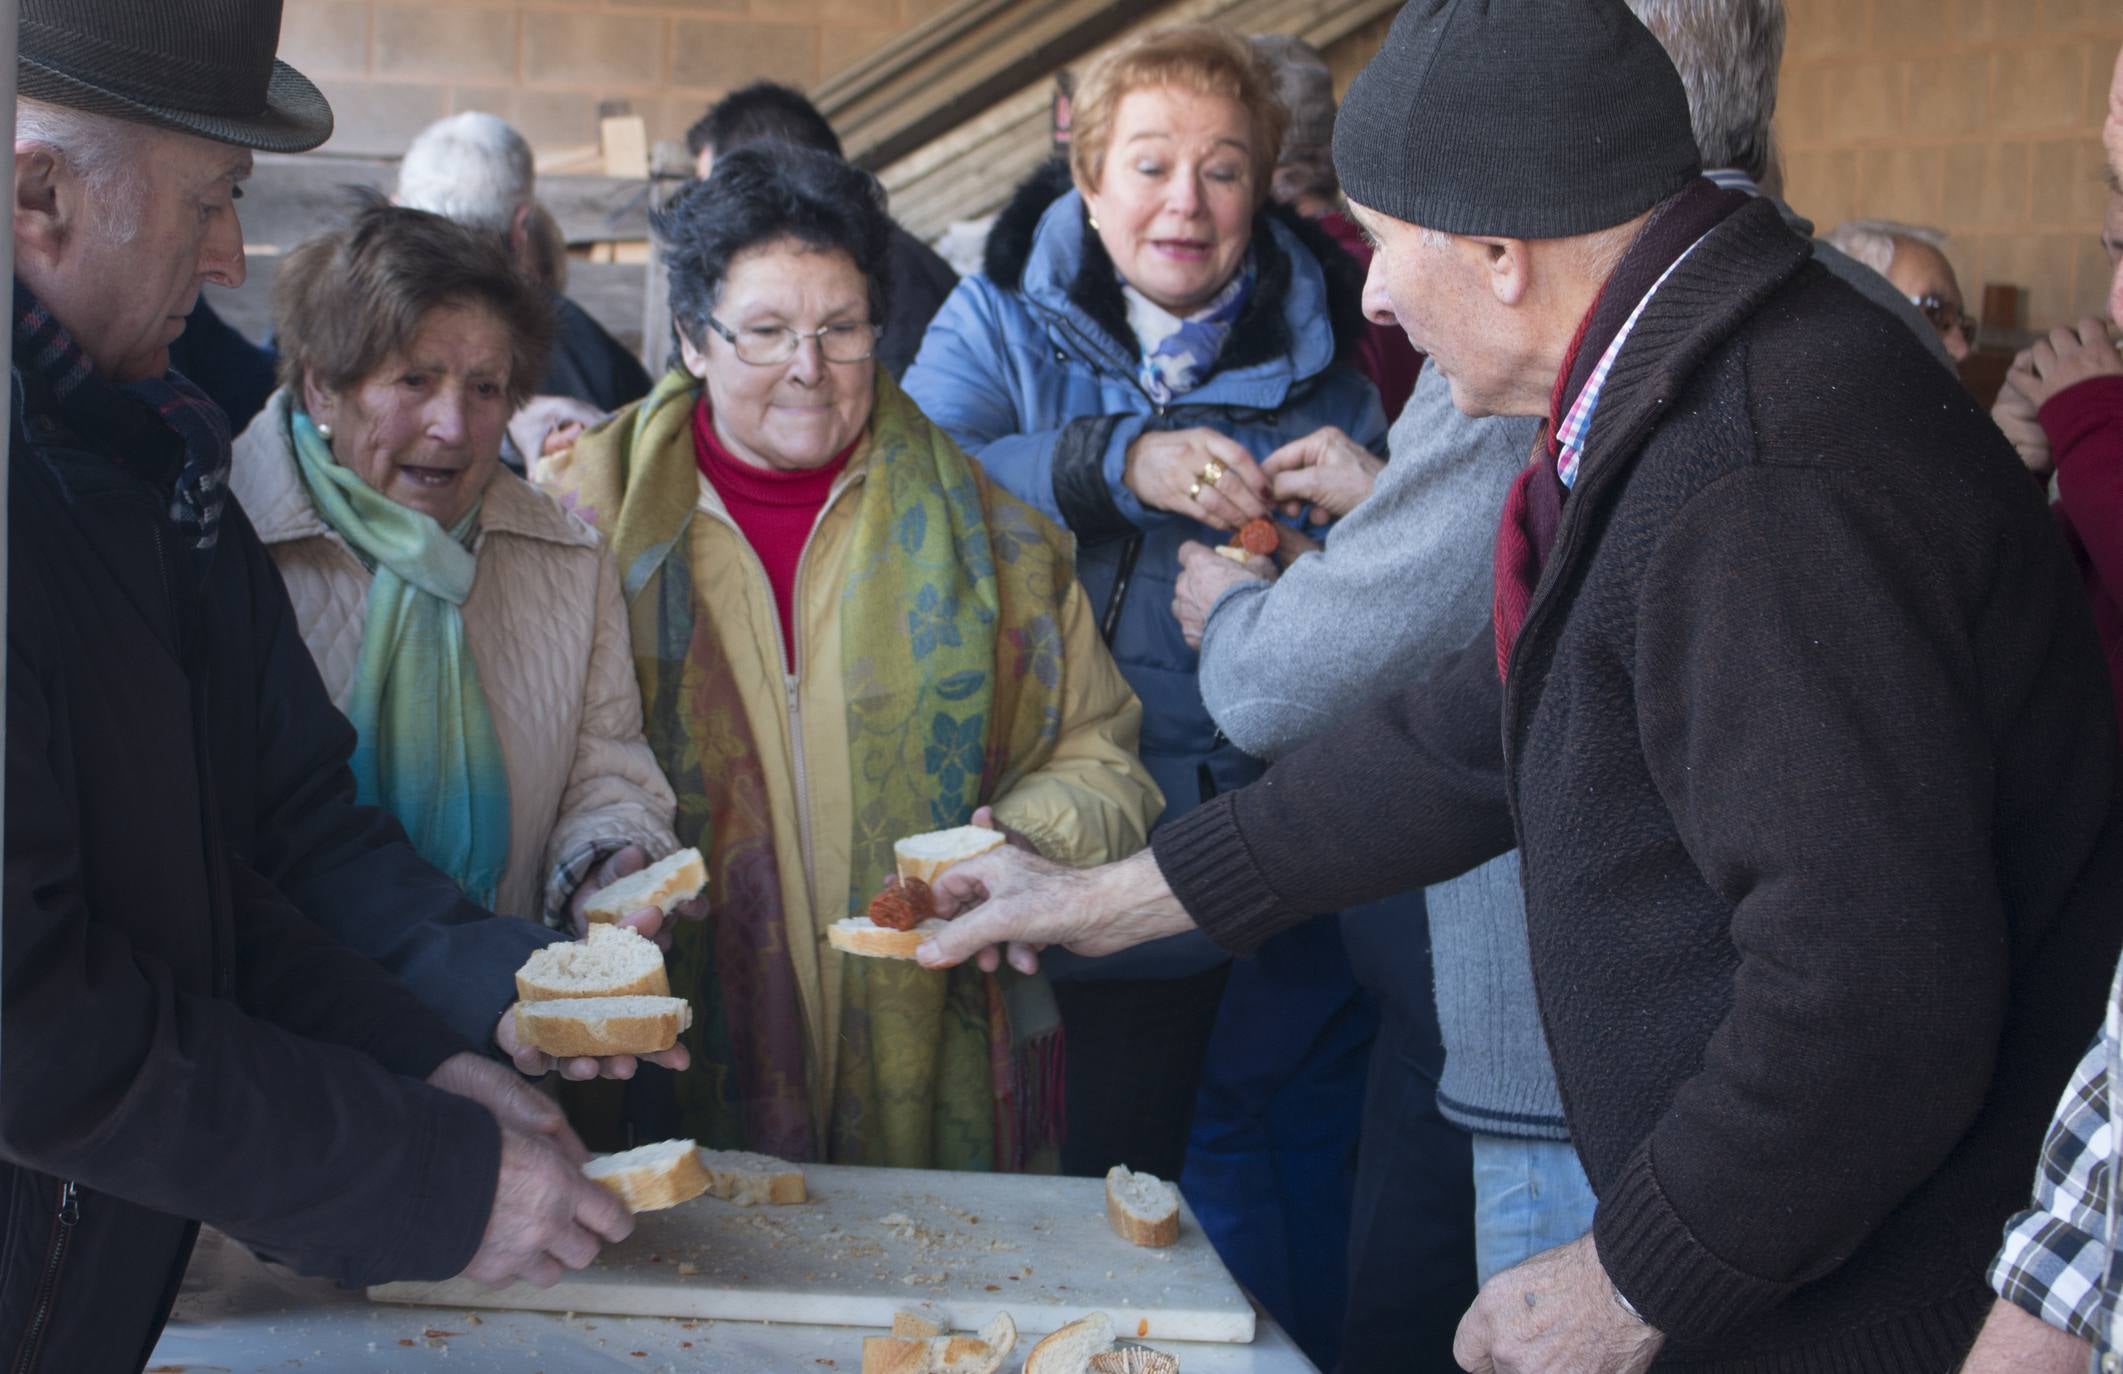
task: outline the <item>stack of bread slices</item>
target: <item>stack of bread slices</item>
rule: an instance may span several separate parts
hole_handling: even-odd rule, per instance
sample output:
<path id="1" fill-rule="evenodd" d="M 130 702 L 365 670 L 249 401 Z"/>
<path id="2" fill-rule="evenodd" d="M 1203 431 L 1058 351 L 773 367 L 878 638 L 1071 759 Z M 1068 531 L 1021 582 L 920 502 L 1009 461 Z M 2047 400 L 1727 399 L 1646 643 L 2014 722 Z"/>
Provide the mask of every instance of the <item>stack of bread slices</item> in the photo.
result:
<path id="1" fill-rule="evenodd" d="M 560 1057 L 652 1054 L 672 1048 L 692 1020 L 688 1002 L 671 996 L 662 954 L 654 943 L 625 926 L 595 923 L 584 941 L 557 943 L 533 953 L 516 977 L 519 1002 L 516 1009 L 518 1038 L 549 1055 Z"/>

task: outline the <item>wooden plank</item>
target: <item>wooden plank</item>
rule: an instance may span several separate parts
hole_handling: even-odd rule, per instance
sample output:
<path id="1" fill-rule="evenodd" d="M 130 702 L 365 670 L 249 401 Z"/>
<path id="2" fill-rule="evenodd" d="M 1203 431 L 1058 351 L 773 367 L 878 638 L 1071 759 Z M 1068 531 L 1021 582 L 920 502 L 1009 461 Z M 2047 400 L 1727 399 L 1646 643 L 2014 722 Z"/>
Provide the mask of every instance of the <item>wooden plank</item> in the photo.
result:
<path id="1" fill-rule="evenodd" d="M 368 187 L 389 194 L 396 182 L 397 165 L 394 160 L 307 155 L 259 155 L 239 209 L 247 243 L 287 251 L 323 227 L 342 221 L 351 203 L 346 187 Z M 647 239 L 649 183 L 641 179 L 577 175 L 542 176 L 537 183 L 538 200 L 553 214 L 565 238 L 573 244 L 612 239 Z"/>

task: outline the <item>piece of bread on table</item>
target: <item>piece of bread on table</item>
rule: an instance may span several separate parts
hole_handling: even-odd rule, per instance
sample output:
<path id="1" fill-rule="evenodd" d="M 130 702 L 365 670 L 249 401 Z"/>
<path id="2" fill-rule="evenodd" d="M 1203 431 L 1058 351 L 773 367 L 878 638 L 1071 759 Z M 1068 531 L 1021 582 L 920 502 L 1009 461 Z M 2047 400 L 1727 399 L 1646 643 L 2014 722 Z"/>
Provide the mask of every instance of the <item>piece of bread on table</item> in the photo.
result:
<path id="1" fill-rule="evenodd" d="M 864 1338 L 862 1374 L 997 1374 L 1014 1349 L 1018 1334 L 1010 1314 L 1000 1313 L 977 1336 L 964 1334 L 919 1336 L 912 1332 L 923 1325 L 936 1332 L 936 1325 L 905 1311 L 895 1314 L 893 1336 Z"/>
<path id="2" fill-rule="evenodd" d="M 870 1336 L 863 1339 L 860 1374 L 930 1374 L 930 1344 L 927 1339 L 890 1336 Z"/>
<path id="3" fill-rule="evenodd" d="M 709 1188 L 709 1176 L 699 1163 L 699 1151 L 692 1140 L 678 1139 L 642 1146 L 623 1152 L 594 1158 L 582 1167 L 586 1176 L 616 1194 L 632 1213 L 671 1207 L 702 1195 Z"/>
<path id="4" fill-rule="evenodd" d="M 777 1158 L 751 1152 L 701 1150 L 699 1162 L 708 1179 L 708 1189 L 715 1197 L 741 1205 L 786 1205 L 806 1202 L 807 1196 L 804 1175 L 799 1167 Z"/>
<path id="5" fill-rule="evenodd" d="M 534 952 L 515 976 L 519 1001 L 539 1002 L 591 997 L 668 996 L 670 992 L 663 954 L 654 942 L 629 928 L 611 924 L 592 924 L 584 940 L 555 943 Z"/>
<path id="6" fill-rule="evenodd" d="M 671 1049 L 692 1020 L 691 1006 L 680 998 L 656 996 L 592 997 L 517 1003 L 516 1013 L 518 1038 L 548 1055 L 559 1057 L 641 1055 Z"/>
<path id="7" fill-rule="evenodd" d="M 1124 1165 L 1114 1165 L 1106 1175 L 1106 1209 L 1109 1222 L 1117 1233 L 1132 1244 L 1148 1247 L 1164 1247 L 1175 1243 L 1179 1234 L 1179 1194 L 1175 1186 L 1148 1174 L 1135 1174 Z"/>
<path id="8" fill-rule="evenodd" d="M 916 951 L 933 933 L 948 923 L 939 918 L 929 918 L 910 930 L 901 931 L 878 925 L 865 915 L 845 918 L 827 927 L 827 939 L 831 946 L 846 953 L 870 957 L 913 960 Z"/>
<path id="9" fill-rule="evenodd" d="M 897 872 L 903 879 L 916 878 L 933 886 L 939 876 L 953 866 L 991 851 L 1006 842 L 1003 832 L 969 825 L 907 837 L 895 842 L 894 853 Z"/>
<path id="10" fill-rule="evenodd" d="M 631 913 L 651 907 L 667 913 L 675 905 L 696 896 L 705 886 L 707 879 L 703 858 L 698 850 L 688 847 L 596 891 L 585 904 L 585 919 L 590 922 L 614 922 Z"/>
<path id="11" fill-rule="evenodd" d="M 1089 1374 L 1179 1374 L 1181 1364 L 1175 1355 L 1146 1346 L 1122 1344 L 1109 1351 L 1093 1354 L 1088 1361 Z"/>
<path id="12" fill-rule="evenodd" d="M 918 1312 L 902 1309 L 895 1312 L 892 1325 L 891 1335 L 898 1338 L 929 1339 L 943 1335 L 943 1326 Z"/>
<path id="13" fill-rule="evenodd" d="M 1087 1374 L 1090 1357 L 1113 1349 L 1114 1331 L 1110 1317 L 1102 1312 L 1094 1312 L 1061 1328 L 1038 1342 L 1030 1351 L 1023 1368 L 1023 1374 Z"/>

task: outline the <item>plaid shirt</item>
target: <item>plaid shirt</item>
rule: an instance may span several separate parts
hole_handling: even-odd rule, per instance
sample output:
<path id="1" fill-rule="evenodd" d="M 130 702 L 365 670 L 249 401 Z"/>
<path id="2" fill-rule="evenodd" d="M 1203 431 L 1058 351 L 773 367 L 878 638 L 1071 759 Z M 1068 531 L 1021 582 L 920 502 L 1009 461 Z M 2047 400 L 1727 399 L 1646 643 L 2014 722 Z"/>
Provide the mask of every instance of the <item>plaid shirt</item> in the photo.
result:
<path id="1" fill-rule="evenodd" d="M 2002 1297 L 2048 1325 L 2092 1343 L 2098 1370 L 2118 1368 L 2117 1294 L 2123 1274 L 2114 1245 L 2117 1197 L 2113 1186 L 2120 1142 L 2111 1089 L 2123 1068 L 2123 968 L 2117 982 L 2113 985 L 2101 1033 L 2074 1071 L 2046 1137 L 2030 1208 L 2011 1219 L 1989 1273 L 1990 1286 Z"/>
<path id="2" fill-rule="evenodd" d="M 1557 472 L 1565 488 L 1573 487 L 1585 442 L 1604 382 L 1643 311 L 1674 270 L 1692 253 L 1696 244 L 1691 244 L 1666 270 L 1638 302 L 1602 355 L 1556 431 L 1558 449 Z"/>

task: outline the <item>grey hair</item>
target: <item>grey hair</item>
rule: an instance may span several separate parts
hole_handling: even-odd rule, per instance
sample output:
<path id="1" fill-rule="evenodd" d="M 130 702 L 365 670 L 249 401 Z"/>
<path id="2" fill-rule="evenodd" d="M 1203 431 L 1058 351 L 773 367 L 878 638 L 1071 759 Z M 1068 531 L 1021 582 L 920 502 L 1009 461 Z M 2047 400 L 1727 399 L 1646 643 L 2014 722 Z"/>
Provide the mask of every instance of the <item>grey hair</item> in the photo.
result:
<path id="1" fill-rule="evenodd" d="M 1630 9 L 1665 49 L 1683 81 L 1701 162 L 1705 169 L 1735 168 L 1758 180 L 1768 170 L 1771 126 L 1776 104 L 1778 75 L 1785 41 L 1786 21 L 1783 0 L 1627 0 Z"/>
<path id="2" fill-rule="evenodd" d="M 470 110 L 435 122 L 415 136 L 400 165 L 395 201 L 400 206 L 436 213 L 467 226 L 507 234 L 513 227 L 517 212 L 535 200 L 535 172 L 530 146 L 513 127 L 497 116 Z"/>
<path id="3" fill-rule="evenodd" d="M 1895 240 L 1904 239 L 1925 244 L 1943 252 L 1949 236 L 1937 228 L 1881 219 L 1856 219 L 1840 223 L 1824 237 L 1832 246 L 1884 276 L 1889 272 L 1896 252 Z"/>
<path id="4" fill-rule="evenodd" d="M 1291 35 L 1271 34 L 1252 36 L 1249 43 L 1271 73 L 1275 90 L 1289 114 L 1272 186 L 1277 201 L 1290 204 L 1310 195 L 1332 200 L 1341 190 L 1332 162 L 1331 145 L 1337 107 L 1332 74 L 1322 54 L 1312 45 Z"/>
<path id="5" fill-rule="evenodd" d="M 82 181 L 97 228 L 113 243 L 127 244 L 137 235 L 149 188 L 142 164 L 157 131 L 109 116 L 72 109 L 29 98 L 17 98 L 15 146 L 36 145 L 48 148 Z"/>

